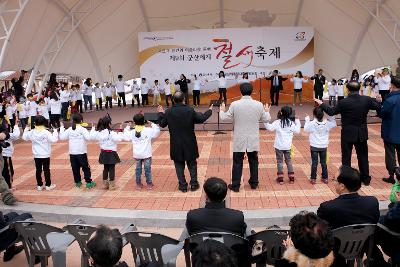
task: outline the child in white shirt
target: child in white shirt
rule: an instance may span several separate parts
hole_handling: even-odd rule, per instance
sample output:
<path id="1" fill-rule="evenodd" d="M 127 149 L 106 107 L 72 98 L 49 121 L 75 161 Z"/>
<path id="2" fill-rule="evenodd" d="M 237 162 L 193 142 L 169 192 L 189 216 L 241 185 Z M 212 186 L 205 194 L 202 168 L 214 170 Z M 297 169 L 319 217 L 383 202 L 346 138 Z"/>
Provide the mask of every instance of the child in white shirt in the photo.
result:
<path id="1" fill-rule="evenodd" d="M 343 82 L 339 80 L 339 83 L 338 81 L 336 88 L 338 102 L 339 101 L 341 100 L 344 99 L 344 87 Z"/>
<path id="2" fill-rule="evenodd" d="M 44 100 L 45 99 L 40 99 L 39 102 L 38 109 L 37 107 L 38 115 L 44 116 L 43 117 L 47 120 L 47 124 L 44 126 L 48 127 L 49 123 L 49 118 L 50 120 L 49 114 L 48 107 Z"/>
<path id="3" fill-rule="evenodd" d="M 112 98 L 114 91 L 114 89 L 112 85 L 108 82 L 107 82 L 105 87 L 103 89 L 103 93 L 105 97 L 105 107 L 107 110 L 109 106 L 112 110 Z"/>
<path id="4" fill-rule="evenodd" d="M 101 151 L 99 158 L 99 163 L 104 165 L 103 176 L 103 183 L 104 189 L 115 190 L 115 165 L 120 162 L 120 159 L 117 152 L 117 143 L 123 140 L 123 134 L 112 131 L 111 126 L 111 118 L 108 116 L 99 119 L 97 126 L 97 130 L 93 127 L 90 133 L 90 138 L 93 140 L 97 140 L 99 143 Z"/>
<path id="5" fill-rule="evenodd" d="M 8 130 L 11 131 L 14 127 L 16 119 L 16 115 L 17 107 L 15 102 L 12 99 L 6 102 L 6 115 L 10 123 L 8 126 Z"/>
<path id="6" fill-rule="evenodd" d="M 39 115 L 35 117 L 35 129 L 31 130 L 29 126 L 25 129 L 22 138 L 23 140 L 28 141 L 28 140 L 32 141 L 32 150 L 36 168 L 37 190 L 42 191 L 43 189 L 50 190 L 54 189 L 57 186 L 51 182 L 50 165 L 51 147 L 51 143 L 54 143 L 58 141 L 58 132 L 54 130 L 52 134 L 46 129 L 45 124 L 47 123 L 46 119 L 42 116 Z M 45 186 L 43 186 L 43 182 L 41 174 L 43 170 L 45 178 Z"/>
<path id="7" fill-rule="evenodd" d="M 134 107 L 134 101 L 135 99 L 139 108 L 140 106 L 140 100 L 139 96 L 140 92 L 140 86 L 138 85 L 136 80 L 133 80 L 133 84 L 131 85 L 132 99 L 132 107 Z"/>
<path id="8" fill-rule="evenodd" d="M 285 158 L 286 165 L 287 165 L 289 180 L 290 183 L 294 183 L 295 178 L 294 173 L 291 157 L 291 150 L 293 137 L 294 133 L 300 133 L 300 129 L 301 125 L 299 119 L 295 119 L 293 115 L 294 115 L 292 108 L 288 106 L 284 106 L 278 113 L 278 119 L 271 123 L 265 123 L 266 129 L 270 131 L 276 131 L 274 146 L 276 154 L 277 164 L 277 177 L 276 181 L 280 184 L 284 184 L 283 177 L 283 159 Z"/>
<path id="9" fill-rule="evenodd" d="M 22 129 L 24 130 L 28 122 L 28 115 L 25 104 L 26 101 L 25 98 L 23 98 L 21 97 L 22 100 L 17 104 L 17 107 L 19 120 L 21 124 Z"/>
<path id="10" fill-rule="evenodd" d="M 136 161 L 136 185 L 137 189 L 142 189 L 143 185 L 141 181 L 142 169 L 143 164 L 146 178 L 147 188 L 149 190 L 153 189 L 153 184 L 151 171 L 152 153 L 152 140 L 158 137 L 160 133 L 160 128 L 155 124 L 151 122 L 151 127 L 145 127 L 145 120 L 143 114 L 139 113 L 134 116 L 133 119 L 135 126 L 134 130 L 130 130 L 130 126 L 128 124 L 124 131 L 125 140 L 132 141 L 133 147 L 133 156 Z"/>
<path id="11" fill-rule="evenodd" d="M 337 83 L 335 79 L 332 79 L 331 83 L 328 87 L 329 101 L 329 105 L 332 106 L 336 106 L 336 99 L 337 87 Z"/>
<path id="12" fill-rule="evenodd" d="M 61 103 L 59 99 L 57 94 L 54 92 L 52 92 L 50 98 L 49 102 L 50 116 L 50 122 L 51 126 L 55 128 L 59 128 L 60 127 L 61 109 Z"/>
<path id="13" fill-rule="evenodd" d="M 142 82 L 140 86 L 142 101 L 142 106 L 149 105 L 148 98 L 148 94 L 150 90 L 150 87 L 148 83 L 147 82 L 146 78 L 142 78 Z"/>
<path id="14" fill-rule="evenodd" d="M 311 174 L 310 181 L 312 185 L 316 183 L 317 170 L 318 162 L 318 156 L 320 160 L 322 170 L 322 174 L 321 178 L 324 183 L 328 183 L 327 155 L 327 149 L 329 142 L 329 136 L 330 130 L 337 126 L 336 122 L 334 117 L 329 117 L 329 120 L 324 119 L 324 112 L 319 106 L 313 109 L 314 120 L 311 122 L 309 116 L 306 116 L 305 119 L 304 131 L 310 133 L 309 137 L 312 162 L 311 170 Z"/>
<path id="15" fill-rule="evenodd" d="M 154 107 L 157 103 L 157 107 L 160 103 L 160 94 L 161 88 L 158 82 L 158 80 L 155 80 L 154 83 L 154 85 L 152 89 L 153 97 L 153 102 L 152 106 Z"/>
<path id="16" fill-rule="evenodd" d="M 294 104 L 295 106 L 297 98 L 299 101 L 299 105 L 302 106 L 302 93 L 303 83 L 307 83 L 309 81 L 305 79 L 304 79 L 301 71 L 297 71 L 295 75 L 295 77 L 290 78 L 290 80 L 294 85 L 294 89 L 293 106 Z"/>
<path id="17" fill-rule="evenodd" d="M 86 188 L 89 189 L 93 188 L 96 184 L 91 178 L 91 171 L 87 155 L 87 143 L 90 139 L 90 134 L 88 130 L 82 126 L 83 118 L 80 113 L 74 113 L 72 116 L 72 126 L 66 130 L 62 124 L 60 131 L 60 140 L 69 140 L 69 147 L 70 161 L 76 187 L 81 188 L 82 182 L 80 171 L 81 167 L 84 174 L 84 179 L 86 183 Z"/>
<path id="18" fill-rule="evenodd" d="M 12 158 L 14 151 L 14 147 L 13 143 L 14 141 L 19 139 L 20 137 L 20 131 L 18 125 L 17 126 L 18 122 L 14 127 L 12 132 L 10 132 L 10 136 L 8 140 L 3 141 L 8 144 L 8 146 L 3 148 L 2 150 L 2 154 L 4 161 L 4 165 L 2 173 L 3 176 L 10 189 L 12 189 L 12 185 L 14 172 L 12 160 Z"/>
<path id="19" fill-rule="evenodd" d="M 171 105 L 173 105 L 173 101 L 172 96 L 171 86 L 174 86 L 170 83 L 169 79 L 165 79 L 164 92 L 165 96 L 166 106 L 169 107 L 169 100 L 171 100 Z"/>
<path id="20" fill-rule="evenodd" d="M 193 105 L 197 107 L 200 105 L 200 98 L 201 86 L 204 86 L 204 82 L 198 79 L 197 75 L 194 75 L 193 88 L 192 95 L 193 93 Z"/>
<path id="21" fill-rule="evenodd" d="M 28 100 L 25 102 L 25 106 L 28 113 L 28 117 L 30 121 L 30 128 L 32 129 L 34 128 L 35 118 L 37 114 L 37 110 L 38 106 L 36 102 L 34 101 L 32 93 L 27 95 Z"/>
<path id="22" fill-rule="evenodd" d="M 101 84 L 97 83 L 96 82 L 94 90 L 96 101 L 96 110 L 102 110 L 102 88 L 101 90 L 100 85 Z"/>

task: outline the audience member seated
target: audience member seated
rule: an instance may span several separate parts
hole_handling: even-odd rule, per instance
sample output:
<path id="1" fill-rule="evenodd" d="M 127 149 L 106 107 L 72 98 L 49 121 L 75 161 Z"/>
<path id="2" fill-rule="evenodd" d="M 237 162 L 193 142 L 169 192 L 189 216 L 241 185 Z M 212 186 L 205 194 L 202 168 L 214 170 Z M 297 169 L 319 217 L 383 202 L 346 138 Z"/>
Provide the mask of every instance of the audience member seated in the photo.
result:
<path id="1" fill-rule="evenodd" d="M 304 211 L 294 216 L 290 222 L 290 237 L 285 241 L 286 250 L 283 255 L 282 259 L 276 261 L 275 266 L 278 267 L 307 267 L 311 266 L 316 267 L 340 266 L 334 262 L 333 245 L 333 237 L 331 231 L 327 222 L 319 218 L 315 213 L 311 213 Z"/>
<path id="2" fill-rule="evenodd" d="M 244 220 L 244 216 L 242 211 L 230 209 L 225 207 L 225 198 L 227 194 L 227 185 L 225 181 L 219 178 L 213 177 L 206 180 L 203 187 L 206 195 L 206 202 L 205 207 L 189 211 L 187 214 L 186 226 L 188 234 L 191 235 L 204 232 L 228 232 L 244 237 L 246 233 L 247 226 Z"/>
<path id="3" fill-rule="evenodd" d="M 378 200 L 373 196 L 360 196 L 357 192 L 361 187 L 361 181 L 360 174 L 356 169 L 346 166 L 341 166 L 339 170 L 339 174 L 335 181 L 335 190 L 339 196 L 332 200 L 321 203 L 320 207 L 318 209 L 317 213 L 319 217 L 327 221 L 332 229 L 355 224 L 375 224 L 378 222 L 380 214 Z"/>
<path id="4" fill-rule="evenodd" d="M 0 233 L 0 251 L 5 250 L 3 259 L 5 263 L 6 262 L 11 261 L 14 256 L 23 251 L 23 246 L 17 246 L 15 243 L 18 237 L 18 233 L 13 229 L 8 229 Z M 13 212 L 4 215 L 0 210 L 0 231 L 6 227 L 7 227 L 12 223 L 18 221 L 23 221 L 32 218 L 31 214 L 26 213 L 19 215 L 17 213 Z"/>
<path id="5" fill-rule="evenodd" d="M 238 262 L 234 251 L 230 248 L 226 246 L 222 243 L 218 241 L 210 239 L 207 239 L 201 244 L 197 247 L 193 253 L 192 259 L 193 263 L 192 264 L 193 267 L 238 267 Z"/>
<path id="6" fill-rule="evenodd" d="M 87 243 L 88 252 L 91 257 L 92 262 L 91 267 L 129 267 L 125 262 L 119 262 L 122 254 L 123 244 L 123 240 L 121 235 L 118 229 L 111 229 L 105 226 L 99 226 L 94 235 Z"/>

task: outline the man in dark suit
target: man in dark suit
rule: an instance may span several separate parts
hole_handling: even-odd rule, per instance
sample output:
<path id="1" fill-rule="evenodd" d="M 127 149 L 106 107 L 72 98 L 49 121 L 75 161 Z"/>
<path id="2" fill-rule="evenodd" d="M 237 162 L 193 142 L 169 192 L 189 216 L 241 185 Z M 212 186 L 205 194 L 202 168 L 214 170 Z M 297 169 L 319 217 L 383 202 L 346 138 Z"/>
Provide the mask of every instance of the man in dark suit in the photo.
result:
<path id="1" fill-rule="evenodd" d="M 310 79 L 315 81 L 314 86 L 314 91 L 316 100 L 317 99 L 322 100 L 323 96 L 324 87 L 326 80 L 325 76 L 323 74 L 323 70 L 321 69 L 319 69 L 318 73 L 311 77 Z"/>
<path id="2" fill-rule="evenodd" d="M 317 215 L 321 218 L 327 221 L 332 229 L 354 224 L 376 224 L 378 221 L 380 216 L 378 200 L 372 196 L 360 196 L 357 192 L 361 187 L 360 173 L 355 169 L 348 166 L 342 166 L 339 171 L 340 172 L 338 176 L 335 180 L 335 189 L 339 196 L 335 199 L 321 203 L 320 207 L 318 208 Z"/>
<path id="3" fill-rule="evenodd" d="M 227 194 L 227 184 L 220 178 L 213 177 L 206 180 L 203 187 L 206 195 L 206 203 L 204 208 L 192 210 L 187 213 L 186 228 L 189 235 L 204 232 L 228 232 L 245 237 L 247 226 L 244 220 L 244 216 L 242 211 L 230 209 L 225 207 L 225 198 Z"/>
<path id="4" fill-rule="evenodd" d="M 174 162 L 177 175 L 179 182 L 179 190 L 186 193 L 188 185 L 184 176 L 185 161 L 189 170 L 191 178 L 190 182 L 191 190 L 194 191 L 200 188 L 197 178 L 197 159 L 199 155 L 196 137 L 194 130 L 196 124 L 205 122 L 212 114 L 212 106 L 204 113 L 195 112 L 193 108 L 183 104 L 184 96 L 183 92 L 177 91 L 173 97 L 175 104 L 164 112 L 162 106 L 158 106 L 159 116 L 159 125 L 164 128 L 164 127 L 168 126 L 170 137 L 170 157 Z"/>
<path id="5" fill-rule="evenodd" d="M 270 93 L 271 105 L 275 105 L 278 106 L 279 98 L 279 94 L 280 90 L 283 90 L 283 86 L 282 82 L 288 79 L 286 78 L 284 78 L 280 75 L 278 75 L 278 70 L 274 70 L 271 77 L 266 77 L 266 80 L 269 80 L 271 83 L 270 89 Z"/>
<path id="6" fill-rule="evenodd" d="M 355 147 L 357 155 L 359 168 L 362 182 L 366 185 L 370 184 L 371 177 L 369 174 L 368 149 L 367 142 L 368 138 L 367 115 L 370 110 L 380 110 L 380 103 L 374 99 L 368 96 L 363 96 L 359 95 L 360 85 L 358 82 L 350 82 L 347 86 L 349 93 L 348 97 L 338 102 L 338 104 L 334 107 L 330 107 L 322 102 L 322 100 L 316 99 L 315 100 L 326 113 L 331 116 L 338 114 L 341 114 L 341 124 L 342 122 L 341 137 L 342 165 L 351 166 L 351 158 L 353 146 Z"/>

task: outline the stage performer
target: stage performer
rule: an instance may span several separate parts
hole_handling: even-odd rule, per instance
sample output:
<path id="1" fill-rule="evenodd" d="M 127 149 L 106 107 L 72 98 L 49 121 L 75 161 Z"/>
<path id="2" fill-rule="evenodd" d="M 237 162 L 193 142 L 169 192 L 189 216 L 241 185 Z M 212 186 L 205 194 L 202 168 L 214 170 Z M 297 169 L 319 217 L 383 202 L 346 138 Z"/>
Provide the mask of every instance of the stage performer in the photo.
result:
<path id="1" fill-rule="evenodd" d="M 236 77 L 227 77 L 226 79 L 224 71 L 220 71 L 218 75 L 218 78 L 210 80 L 206 80 L 206 82 L 218 81 L 219 100 L 220 102 L 223 98 L 224 100 L 225 106 L 227 102 L 227 81 L 229 80 L 233 80 L 237 79 L 237 75 Z"/>
<path id="2" fill-rule="evenodd" d="M 272 106 L 274 105 L 278 106 L 279 104 L 279 94 L 282 89 L 283 91 L 283 81 L 287 80 L 287 78 L 285 78 L 280 75 L 279 74 L 278 70 L 274 70 L 271 76 L 265 78 L 271 82 L 270 93 L 271 104 Z"/>
<path id="3" fill-rule="evenodd" d="M 349 82 L 347 86 L 349 93 L 348 97 L 339 101 L 335 107 L 330 107 L 321 100 L 315 98 L 315 102 L 330 116 L 341 114 L 341 126 L 342 124 L 341 137 L 342 165 L 351 167 L 351 158 L 353 146 L 355 147 L 357 155 L 359 168 L 362 182 L 366 185 L 370 185 L 371 177 L 369 174 L 368 147 L 367 142 L 368 138 L 367 115 L 370 110 L 380 110 L 380 103 L 371 97 L 359 95 L 360 83 L 356 82 Z"/>
<path id="4" fill-rule="evenodd" d="M 324 87 L 326 80 L 325 76 L 323 74 L 323 70 L 321 69 L 319 69 L 318 73 L 312 76 L 311 79 L 315 81 L 314 86 L 314 91 L 316 100 L 317 99 L 322 100 L 323 96 Z"/>
<path id="5" fill-rule="evenodd" d="M 240 184 L 242 175 L 244 154 L 247 154 L 249 162 L 250 173 L 249 184 L 252 189 L 256 189 L 258 185 L 258 152 L 260 148 L 259 133 L 259 121 L 266 122 L 270 119 L 269 108 L 267 104 L 264 108 L 262 103 L 251 98 L 253 88 L 250 83 L 242 83 L 240 86 L 240 90 L 242 95 L 241 99 L 233 102 L 230 106 L 228 111 L 225 111 L 225 103 L 221 104 L 219 114 L 221 121 L 233 120 L 234 129 L 233 136 L 233 155 L 232 178 L 232 184 L 227 185 L 229 189 L 235 192 L 239 192 Z"/>
<path id="6" fill-rule="evenodd" d="M 132 100 L 132 107 L 134 107 L 134 103 L 136 99 L 137 105 L 139 108 L 140 106 L 140 97 L 139 99 L 140 91 L 140 86 L 138 85 L 136 80 L 134 78 L 132 85 L 131 84 Z"/>
<path id="7" fill-rule="evenodd" d="M 190 183 L 190 189 L 194 191 L 199 189 L 199 184 L 197 178 L 197 162 L 196 160 L 199 156 L 197 142 L 194 128 L 195 124 L 204 123 L 212 114 L 212 106 L 204 113 L 195 112 L 193 108 L 183 104 L 184 98 L 184 92 L 176 91 L 173 97 L 175 104 L 164 112 L 163 106 L 158 106 L 159 118 L 159 125 L 164 128 L 164 127 L 168 126 L 170 137 L 170 157 L 174 162 L 177 175 L 179 182 L 179 190 L 187 193 L 188 187 L 184 174 L 185 162 L 189 170 L 191 178 Z"/>
<path id="8" fill-rule="evenodd" d="M 302 90 L 303 84 L 308 82 L 308 80 L 304 78 L 301 71 L 297 71 L 294 77 L 290 78 L 290 80 L 294 85 L 293 106 L 294 104 L 295 106 L 297 98 L 299 101 L 299 105 L 302 106 Z"/>
<path id="9" fill-rule="evenodd" d="M 160 93 L 162 89 L 160 85 L 159 84 L 158 80 L 154 80 L 154 85 L 152 89 L 151 90 L 153 94 L 153 103 L 152 105 L 153 107 L 160 104 L 161 98 Z"/>
<path id="10" fill-rule="evenodd" d="M 171 87 L 174 86 L 170 83 L 169 79 L 165 79 L 164 92 L 165 96 L 166 106 L 169 107 L 169 100 L 171 100 L 172 104 L 170 105 L 173 105 L 172 94 L 172 92 Z"/>
<path id="11" fill-rule="evenodd" d="M 245 72 L 242 74 L 242 78 L 237 80 L 237 83 L 240 84 L 246 83 L 250 83 L 249 76 L 248 78 L 248 74 L 249 73 Z"/>
<path id="12" fill-rule="evenodd" d="M 146 78 L 142 78 L 142 81 L 140 87 L 141 94 L 142 100 L 142 106 L 149 105 L 148 98 L 148 94 L 150 90 L 150 87 L 148 83 L 147 82 Z"/>
<path id="13" fill-rule="evenodd" d="M 125 107 L 126 107 L 125 89 L 125 86 L 131 86 L 123 80 L 123 75 L 119 74 L 118 76 L 118 80 L 119 81 L 115 82 L 114 86 L 118 95 L 118 107 L 121 107 L 121 100 L 124 108 Z"/>
<path id="14" fill-rule="evenodd" d="M 188 97 L 188 83 L 192 82 L 189 79 L 188 80 L 184 74 L 181 74 L 179 80 L 175 81 L 175 85 L 179 85 L 180 87 L 180 91 L 183 93 L 185 101 L 184 99 L 184 101 L 187 106 L 189 102 Z"/>
<path id="15" fill-rule="evenodd" d="M 84 101 L 84 108 L 86 113 L 88 111 L 88 107 L 87 105 L 89 102 L 89 107 L 91 112 L 93 108 L 92 98 L 92 94 L 94 89 L 93 87 L 93 83 L 91 78 L 87 78 L 82 86 L 83 95 Z"/>
<path id="16" fill-rule="evenodd" d="M 123 140 L 123 135 L 119 131 L 119 133 L 112 131 L 111 126 L 111 119 L 108 115 L 104 117 L 99 119 L 96 129 L 93 126 L 90 135 L 90 139 L 98 141 L 100 146 L 101 152 L 99 156 L 99 163 L 104 165 L 103 174 L 103 189 L 116 190 L 115 179 L 115 165 L 121 162 L 119 156 L 117 152 L 117 143 Z"/>
<path id="17" fill-rule="evenodd" d="M 377 85 L 378 90 L 379 88 L 379 93 L 382 97 L 382 100 L 385 101 L 387 94 L 391 91 L 389 90 L 391 82 L 391 78 L 389 74 L 389 70 L 388 68 L 384 68 L 382 71 L 382 73 L 377 73 L 374 80 Z"/>
<path id="18" fill-rule="evenodd" d="M 204 83 L 200 80 L 198 79 L 197 75 L 194 75 L 193 88 L 193 93 L 192 91 L 193 97 L 193 105 L 197 107 L 200 105 L 200 98 L 201 86 L 204 86 Z"/>

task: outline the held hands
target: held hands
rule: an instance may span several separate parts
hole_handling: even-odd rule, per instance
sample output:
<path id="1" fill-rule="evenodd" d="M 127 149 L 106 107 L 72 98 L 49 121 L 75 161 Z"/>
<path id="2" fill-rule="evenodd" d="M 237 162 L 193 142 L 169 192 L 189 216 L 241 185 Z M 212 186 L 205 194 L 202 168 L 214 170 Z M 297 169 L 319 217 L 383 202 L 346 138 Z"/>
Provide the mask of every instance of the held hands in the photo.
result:
<path id="1" fill-rule="evenodd" d="M 209 108 L 209 110 L 213 110 L 213 104 L 211 104 Z"/>
<path id="2" fill-rule="evenodd" d="M 220 105 L 220 112 L 225 112 L 226 111 L 226 107 L 224 102 L 223 101 Z"/>

